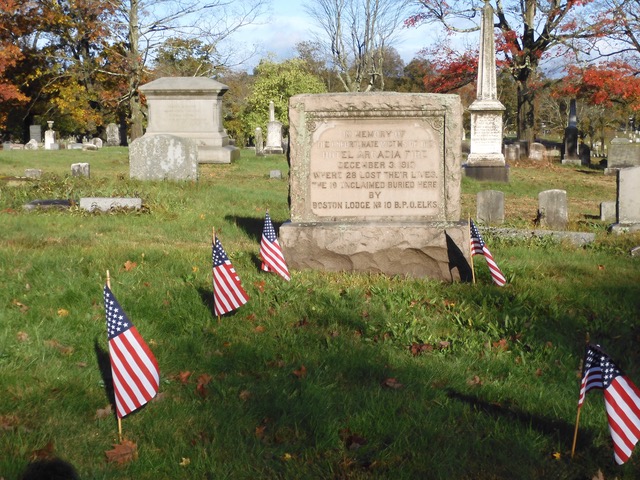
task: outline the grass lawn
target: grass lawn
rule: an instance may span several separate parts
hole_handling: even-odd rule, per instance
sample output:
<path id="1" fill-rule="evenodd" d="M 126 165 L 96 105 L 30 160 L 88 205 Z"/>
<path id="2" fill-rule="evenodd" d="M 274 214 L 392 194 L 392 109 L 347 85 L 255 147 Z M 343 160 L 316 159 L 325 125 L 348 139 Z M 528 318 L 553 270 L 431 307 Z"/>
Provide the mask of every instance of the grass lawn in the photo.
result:
<path id="1" fill-rule="evenodd" d="M 257 158 L 248 150 L 232 165 L 201 165 L 198 183 L 130 181 L 127 149 L 113 147 L 97 151 L 0 151 L 0 480 L 17 479 L 30 461 L 56 456 L 73 463 L 83 479 L 531 479 L 638 478 L 640 455 L 637 451 L 624 466 L 616 466 L 601 392 L 589 393 L 582 412 L 575 458 L 571 454 L 585 337 L 601 344 L 635 382 L 640 384 L 640 260 L 629 252 L 640 243 L 640 234 L 611 235 L 599 218 L 599 202 L 616 198 L 615 179 L 596 169 L 524 162 L 512 165 L 510 184 L 486 184 L 463 178 L 462 215 L 475 217 L 475 195 L 482 189 L 505 191 L 506 227 L 533 228 L 539 191 L 558 188 L 568 191 L 571 230 L 596 232 L 596 242 L 583 247 L 545 239 L 515 240 L 485 234 L 485 240 L 509 282 L 503 289 L 493 285 L 485 261 L 475 256 L 477 283 L 446 284 L 430 280 L 364 274 L 294 271 L 290 282 L 259 270 L 258 248 L 266 208 L 277 226 L 288 219 L 286 161 L 282 155 Z M 157 399 L 122 420 L 125 443 L 118 440 L 116 417 L 110 410 L 108 353 L 102 292 L 107 269 L 115 295 L 158 359 L 161 375 Z M 211 228 L 215 230 L 251 298 L 246 305 L 218 320 L 212 312 Z M 74 199 L 98 196 L 139 196 L 145 207 L 137 212 L 86 213 L 78 208 L 26 212 L 21 205 L 36 199 Z M 70 177 L 71 163 L 91 162 L 91 179 Z M 45 173 L 39 181 L 15 181 L 28 168 L 41 168 Z M 283 170 L 285 180 L 269 179 L 270 170 Z"/>

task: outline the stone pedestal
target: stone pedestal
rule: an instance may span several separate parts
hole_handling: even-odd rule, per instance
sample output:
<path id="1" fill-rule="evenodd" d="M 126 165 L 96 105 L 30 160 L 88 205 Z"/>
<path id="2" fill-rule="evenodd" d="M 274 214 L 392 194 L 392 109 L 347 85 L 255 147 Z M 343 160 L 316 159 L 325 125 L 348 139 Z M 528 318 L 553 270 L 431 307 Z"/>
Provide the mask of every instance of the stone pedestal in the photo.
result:
<path id="1" fill-rule="evenodd" d="M 240 150 L 230 144 L 228 136 L 222 125 L 222 97 L 229 87 L 209 78 L 199 77 L 164 77 L 139 87 L 146 96 L 149 110 L 149 122 L 145 135 L 169 135 L 192 139 L 197 147 L 198 163 L 230 163 L 240 157 Z"/>
<path id="2" fill-rule="evenodd" d="M 618 171 L 617 184 L 617 223 L 612 226 L 612 231 L 618 233 L 631 232 L 640 231 L 640 190 L 638 187 L 640 184 L 640 166 L 635 167 L 623 168 Z"/>
<path id="3" fill-rule="evenodd" d="M 291 98 L 289 105 L 290 131 L 290 178 L 291 222 L 281 226 L 279 240 L 290 268 L 313 268 L 337 271 L 376 272 L 394 275 L 426 276 L 449 282 L 468 278 L 469 233 L 467 223 L 460 223 L 461 137 L 462 117 L 459 97 L 453 95 L 380 93 L 298 95 Z"/>

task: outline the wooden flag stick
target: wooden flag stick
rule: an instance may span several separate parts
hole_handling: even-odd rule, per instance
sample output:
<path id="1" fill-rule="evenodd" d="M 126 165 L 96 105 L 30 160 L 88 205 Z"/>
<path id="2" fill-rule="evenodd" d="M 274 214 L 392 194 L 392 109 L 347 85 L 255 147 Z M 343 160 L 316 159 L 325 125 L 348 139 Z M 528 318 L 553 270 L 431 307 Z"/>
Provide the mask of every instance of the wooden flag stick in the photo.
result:
<path id="1" fill-rule="evenodd" d="M 579 405 L 578 408 L 576 419 L 576 423 L 575 425 L 573 441 L 571 453 L 571 459 L 573 459 L 574 458 L 575 450 L 577 442 L 577 438 L 579 422 L 581 410 L 581 405 Z M 588 346 L 590 339 L 589 333 L 587 331 L 586 338 L 586 342 L 587 346 Z M 584 365 L 583 368 L 584 370 Z"/>
<path id="2" fill-rule="evenodd" d="M 214 250 L 215 248 L 215 229 L 216 228 L 212 227 L 212 243 Z M 214 313 L 215 311 L 215 281 L 212 277 L 212 281 L 214 300 L 213 298 L 214 304 Z M 221 320 L 220 316 L 218 313 L 217 318 L 218 324 L 220 324 Z M 215 275 L 214 269 L 212 269 L 212 276 Z"/>
<path id="3" fill-rule="evenodd" d="M 472 283 L 474 284 L 476 283 L 475 274 L 473 255 L 473 248 L 471 238 L 471 225 L 470 214 L 468 217 L 468 230 L 470 237 L 469 247 L 470 251 L 470 257 L 472 273 Z"/>
<path id="4" fill-rule="evenodd" d="M 122 422 L 120 417 L 119 417 L 116 412 L 117 419 L 118 431 L 118 438 L 120 443 L 122 443 Z M 106 273 L 106 283 L 107 287 L 111 290 L 110 275 L 109 270 L 107 270 Z"/>

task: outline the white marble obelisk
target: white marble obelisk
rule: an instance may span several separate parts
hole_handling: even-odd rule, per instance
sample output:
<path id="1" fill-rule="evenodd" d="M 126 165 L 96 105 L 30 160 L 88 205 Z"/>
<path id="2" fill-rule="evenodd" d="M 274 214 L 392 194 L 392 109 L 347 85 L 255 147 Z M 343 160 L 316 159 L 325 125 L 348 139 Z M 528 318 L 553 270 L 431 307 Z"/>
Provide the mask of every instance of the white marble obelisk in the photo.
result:
<path id="1" fill-rule="evenodd" d="M 485 0 L 482 15 L 478 69 L 477 92 L 477 99 L 470 105 L 471 121 L 470 151 L 467 161 L 467 167 L 497 167 L 501 169 L 505 169 L 505 160 L 502 151 L 503 129 L 503 112 L 506 108 L 498 99 L 497 92 L 495 47 L 493 17 L 494 12 L 489 0 Z M 504 176 L 496 171 L 498 177 Z"/>

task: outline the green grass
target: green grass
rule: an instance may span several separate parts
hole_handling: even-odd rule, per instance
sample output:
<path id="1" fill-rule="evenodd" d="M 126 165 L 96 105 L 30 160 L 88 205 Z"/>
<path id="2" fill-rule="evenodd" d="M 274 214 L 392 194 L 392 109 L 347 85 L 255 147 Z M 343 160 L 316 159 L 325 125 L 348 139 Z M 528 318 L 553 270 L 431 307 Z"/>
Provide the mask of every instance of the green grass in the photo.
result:
<path id="1" fill-rule="evenodd" d="M 55 455 L 72 462 L 84 479 L 310 479 L 485 479 L 592 478 L 601 470 L 606 478 L 634 479 L 640 467 L 638 452 L 622 468 L 615 465 L 602 396 L 591 392 L 582 413 L 575 459 L 570 459 L 579 384 L 579 369 L 585 335 L 602 344 L 636 382 L 640 382 L 640 264 L 628 251 L 640 243 L 640 235 L 611 235 L 596 217 L 598 201 L 615 199 L 615 180 L 600 171 L 524 163 L 512 167 L 510 184 L 481 184 L 466 178 L 463 182 L 463 211 L 474 216 L 476 191 L 488 188 L 503 189 L 507 197 L 507 225 L 531 229 L 540 189 L 562 188 L 568 190 L 572 228 L 596 232 L 596 243 L 580 248 L 546 239 L 517 241 L 486 235 L 487 243 L 510 283 L 504 288 L 493 287 L 484 259 L 476 259 L 477 284 L 445 284 L 427 279 L 391 278 L 382 275 L 293 271 L 291 283 L 259 271 L 258 247 L 266 207 L 277 225 L 288 219 L 287 181 L 269 179 L 270 169 L 288 170 L 284 156 L 257 158 L 246 150 L 234 165 L 201 165 L 198 183 L 142 182 L 128 179 L 127 149 L 105 148 L 98 152 L 0 152 L 0 478 L 15 479 L 33 458 Z M 160 398 L 122 420 L 124 436 L 138 446 L 138 459 L 120 466 L 107 462 L 105 453 L 118 442 L 116 419 L 96 415 L 109 404 L 100 366 L 108 359 L 102 293 L 106 271 L 110 270 L 112 290 L 157 357 L 161 372 Z M 211 231 L 214 226 L 252 300 L 218 323 L 211 306 Z M 35 199 L 139 195 L 145 203 L 142 212 L 87 213 L 73 207 L 65 211 L 23 211 L 22 204 Z M 4 177 L 21 176 L 26 168 L 43 168 L 44 178 L 15 186 Z M 91 162 L 91 179 L 70 177 L 70 163 Z M 198 390 L 198 381 L 211 380 Z"/>

